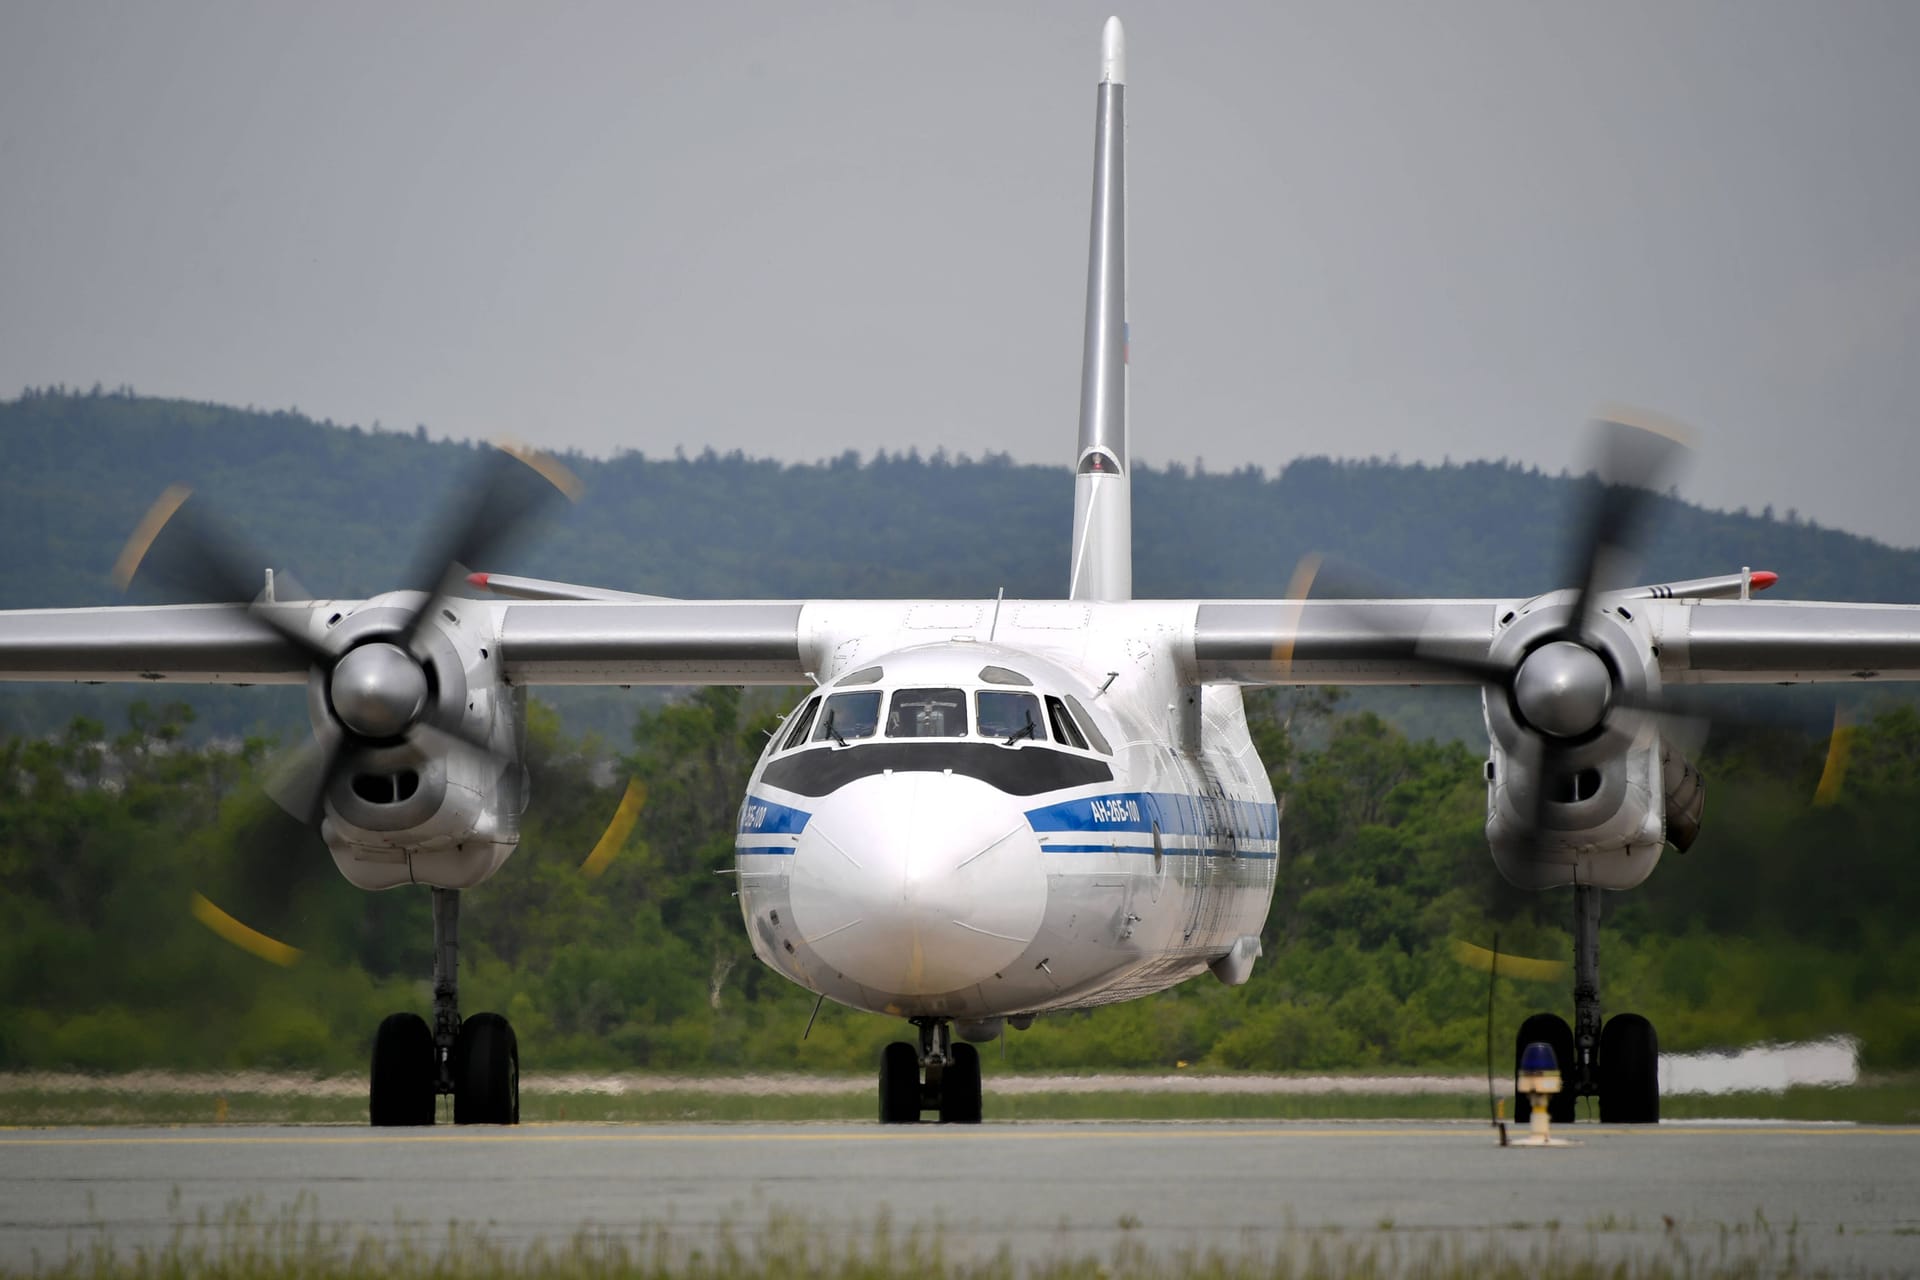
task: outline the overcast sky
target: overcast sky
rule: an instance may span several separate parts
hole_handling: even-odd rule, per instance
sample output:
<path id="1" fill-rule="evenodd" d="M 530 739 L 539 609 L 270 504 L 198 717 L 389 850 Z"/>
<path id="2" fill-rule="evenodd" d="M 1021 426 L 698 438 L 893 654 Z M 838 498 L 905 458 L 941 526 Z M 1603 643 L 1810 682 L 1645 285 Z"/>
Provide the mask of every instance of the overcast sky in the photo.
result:
<path id="1" fill-rule="evenodd" d="M 1112 1 L 1037 5 L 6 3 L 0 6 L 0 396 L 45 383 L 103 384 L 464 437 L 504 435 L 599 454 L 713 447 L 797 459 L 912 445 L 1067 464 L 1075 439 L 1098 36 Z M 1695 426 L 1700 447 L 1682 492 L 1716 506 L 1767 505 L 1908 546 L 1920 545 L 1920 3 L 1271 3 L 1128 5 L 1133 448 L 1141 459 L 1277 466 L 1300 454 L 1574 462 L 1583 418 L 1601 400 L 1653 405 Z"/>

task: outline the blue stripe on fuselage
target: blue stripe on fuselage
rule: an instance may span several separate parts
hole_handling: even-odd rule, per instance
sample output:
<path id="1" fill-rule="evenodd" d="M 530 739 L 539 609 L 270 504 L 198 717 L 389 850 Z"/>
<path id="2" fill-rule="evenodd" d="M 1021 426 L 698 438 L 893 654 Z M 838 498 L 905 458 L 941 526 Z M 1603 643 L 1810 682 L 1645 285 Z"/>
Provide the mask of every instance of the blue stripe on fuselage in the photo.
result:
<path id="1" fill-rule="evenodd" d="M 743 835 L 798 835 L 803 831 L 811 817 L 812 813 L 748 794 L 742 805 L 736 832 Z"/>
<path id="2" fill-rule="evenodd" d="M 1127 792 L 1069 800 L 1027 811 L 1028 824 L 1038 833 L 1081 833 L 1150 832 L 1156 828 L 1166 837 L 1194 836 L 1216 840 L 1226 834 L 1253 840 L 1277 839 L 1278 811 L 1275 804 L 1173 793 Z"/>

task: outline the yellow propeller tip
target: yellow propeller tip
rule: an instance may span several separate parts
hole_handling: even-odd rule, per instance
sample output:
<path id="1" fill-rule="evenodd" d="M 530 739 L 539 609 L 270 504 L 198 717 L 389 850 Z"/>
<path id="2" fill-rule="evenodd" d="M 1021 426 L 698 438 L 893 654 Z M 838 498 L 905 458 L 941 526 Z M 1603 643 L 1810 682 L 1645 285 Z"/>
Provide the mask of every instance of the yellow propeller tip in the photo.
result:
<path id="1" fill-rule="evenodd" d="M 1815 792 L 1814 803 L 1815 807 L 1828 807 L 1837 802 L 1840 797 L 1850 761 L 1851 747 L 1856 730 L 1843 709 L 1836 708 L 1833 729 L 1830 737 L 1828 754 Z"/>
<path id="2" fill-rule="evenodd" d="M 581 873 L 589 878 L 599 878 L 632 834 L 648 793 L 643 782 L 636 778 L 629 781 L 612 819 L 594 848 L 580 866 Z"/>
<path id="3" fill-rule="evenodd" d="M 495 442 L 495 447 L 518 460 L 543 477 L 570 501 L 578 500 L 584 486 L 571 470 L 551 455 L 532 447 L 509 441 Z"/>
<path id="4" fill-rule="evenodd" d="M 111 577 L 117 588 L 123 591 L 129 587 L 145 557 L 160 533 L 192 493 L 187 486 L 175 484 L 167 487 L 142 517 L 120 553 L 111 572 Z"/>
<path id="5" fill-rule="evenodd" d="M 193 915 L 217 936 L 246 952 L 281 967 L 290 967 L 301 958 L 301 950 L 272 938 L 247 926 L 223 910 L 200 893 L 196 892 L 192 896 L 190 906 Z"/>
<path id="6" fill-rule="evenodd" d="M 1273 647 L 1272 657 L 1283 673 L 1290 670 L 1300 617 L 1299 602 L 1306 600 L 1325 559 L 1320 553 L 1310 552 L 1299 560 L 1291 577 L 1285 596 L 1292 606 L 1288 611 L 1289 625 L 1283 628 Z"/>
<path id="7" fill-rule="evenodd" d="M 1692 448 L 1695 437 L 1693 429 L 1674 417 L 1649 408 L 1617 403 L 1603 403 L 1594 410 L 1594 418 L 1599 421 L 1627 427 L 1660 436 L 1684 447 Z"/>
<path id="8" fill-rule="evenodd" d="M 1491 972 L 1503 977 L 1537 981 L 1552 981 L 1561 978 L 1570 966 L 1564 961 L 1536 959 L 1494 952 L 1462 940 L 1454 940 L 1453 947 L 1455 958 L 1464 965 L 1481 973 Z"/>

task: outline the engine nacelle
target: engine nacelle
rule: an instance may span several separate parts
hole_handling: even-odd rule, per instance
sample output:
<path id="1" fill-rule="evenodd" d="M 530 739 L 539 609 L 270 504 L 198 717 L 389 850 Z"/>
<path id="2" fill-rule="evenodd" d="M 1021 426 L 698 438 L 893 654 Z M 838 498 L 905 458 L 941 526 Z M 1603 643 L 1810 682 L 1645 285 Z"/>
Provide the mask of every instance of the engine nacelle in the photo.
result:
<path id="1" fill-rule="evenodd" d="M 309 680 L 309 713 L 318 742 L 350 738 L 339 767 L 324 793 L 321 833 L 341 873 L 357 887 L 373 890 L 414 884 L 467 889 L 489 878 L 516 849 L 528 787 L 520 760 L 524 728 L 521 694 L 501 683 L 492 611 L 486 604 L 446 599 L 412 637 L 410 650 L 427 677 L 427 704 L 418 721 L 400 737 L 374 743 L 350 737 L 338 717 L 321 671 Z M 395 592 L 327 618 L 326 640 L 338 652 L 397 638 L 418 596 Z M 464 744 L 459 738 L 490 743 L 493 756 Z"/>
<path id="2" fill-rule="evenodd" d="M 1690 848 L 1699 834 L 1705 799 L 1705 780 L 1694 764 L 1670 744 L 1663 750 L 1663 776 L 1667 841 L 1683 854 Z"/>
<path id="3" fill-rule="evenodd" d="M 1506 690 L 1489 689 L 1482 698 L 1489 735 L 1487 837 L 1501 875 L 1519 887 L 1538 890 L 1577 883 L 1618 890 L 1636 887 L 1652 872 L 1667 842 L 1666 753 L 1654 717 L 1616 706 L 1584 737 L 1553 740 L 1553 776 L 1535 777 L 1543 735 L 1528 725 Z M 1644 705 L 1659 688 L 1659 672 L 1650 634 L 1626 604 L 1595 609 L 1584 622 L 1582 639 L 1607 667 L 1616 696 Z M 1571 622 L 1571 594 L 1560 591 L 1501 616 L 1490 657 L 1517 670 L 1532 650 L 1561 638 Z"/>
<path id="4" fill-rule="evenodd" d="M 1537 787 L 1559 785 L 1563 779 L 1537 779 L 1528 774 L 1524 765 L 1494 744 L 1488 763 L 1487 837 L 1497 867 L 1508 882 L 1531 891 L 1581 883 L 1609 889 L 1629 889 L 1641 884 L 1656 866 L 1666 844 L 1666 812 L 1662 781 L 1662 746 L 1656 741 L 1585 766 L 1580 772 L 1578 789 L 1565 800 L 1550 798 L 1544 808 L 1548 829 L 1533 840 L 1526 837 Z"/>

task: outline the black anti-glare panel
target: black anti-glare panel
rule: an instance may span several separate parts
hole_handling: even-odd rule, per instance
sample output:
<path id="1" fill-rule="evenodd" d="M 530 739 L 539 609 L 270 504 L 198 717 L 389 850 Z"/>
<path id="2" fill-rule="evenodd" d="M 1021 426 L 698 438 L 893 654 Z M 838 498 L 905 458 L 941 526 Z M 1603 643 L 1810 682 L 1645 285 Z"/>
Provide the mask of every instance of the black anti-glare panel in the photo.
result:
<path id="1" fill-rule="evenodd" d="M 1024 796 L 1113 780 L 1111 769 L 1102 761 L 1038 746 L 1009 747 L 982 742 L 885 742 L 839 748 L 815 746 L 770 763 L 762 776 L 765 783 L 806 796 L 823 796 L 858 778 L 887 772 L 936 772 L 947 770 L 981 780 L 1009 794 Z"/>

